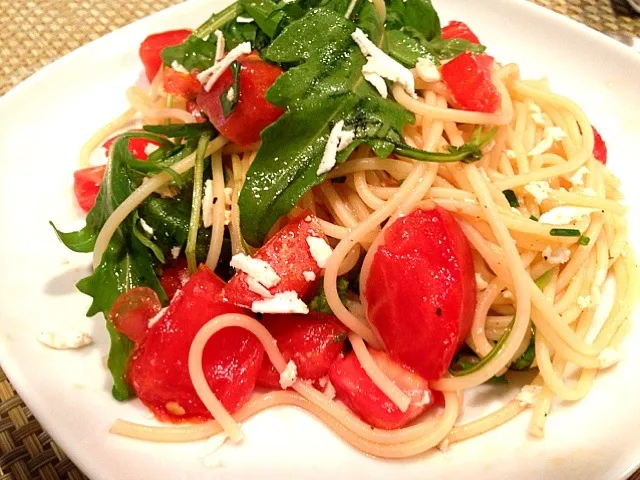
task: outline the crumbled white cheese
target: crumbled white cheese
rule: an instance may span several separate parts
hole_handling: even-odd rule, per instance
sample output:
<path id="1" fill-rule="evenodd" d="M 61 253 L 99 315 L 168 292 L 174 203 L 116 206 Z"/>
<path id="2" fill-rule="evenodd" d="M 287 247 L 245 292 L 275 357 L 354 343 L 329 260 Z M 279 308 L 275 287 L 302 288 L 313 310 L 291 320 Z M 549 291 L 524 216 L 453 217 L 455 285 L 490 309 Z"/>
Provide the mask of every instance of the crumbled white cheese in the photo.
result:
<path id="1" fill-rule="evenodd" d="M 239 23 L 250 23 L 254 22 L 254 19 L 251 17 L 238 16 L 237 18 L 236 16 L 236 22 Z"/>
<path id="2" fill-rule="evenodd" d="M 268 289 L 263 286 L 259 281 L 249 275 L 246 279 L 247 287 L 248 285 L 249 290 L 260 295 L 265 298 L 270 298 L 273 296 Z"/>
<path id="3" fill-rule="evenodd" d="M 216 52 L 214 61 L 217 63 L 224 58 L 225 46 L 225 39 L 223 33 L 217 29 L 214 33 L 217 39 L 216 44 Z"/>
<path id="4" fill-rule="evenodd" d="M 149 319 L 148 322 L 148 328 L 150 328 L 156 323 L 160 320 L 165 313 L 167 311 L 168 307 L 164 307 L 154 316 Z"/>
<path id="5" fill-rule="evenodd" d="M 227 94 L 226 96 L 228 101 L 231 102 L 234 100 L 235 91 L 233 87 L 230 87 L 227 92 Z"/>
<path id="6" fill-rule="evenodd" d="M 445 453 L 449 451 L 449 447 L 450 443 L 448 439 L 446 438 L 445 437 L 437 446 L 437 448 L 443 453 Z"/>
<path id="7" fill-rule="evenodd" d="M 559 206 L 560 207 L 555 207 L 544 213 L 540 216 L 539 221 L 541 223 L 555 225 L 564 225 L 572 223 L 572 222 L 590 214 L 590 213 L 598 211 L 597 209 L 585 207 Z"/>
<path id="8" fill-rule="evenodd" d="M 154 231 L 152 227 L 151 228 L 143 218 L 139 218 L 139 222 L 141 227 L 146 233 L 150 235 L 154 235 Z"/>
<path id="9" fill-rule="evenodd" d="M 230 266 L 245 273 L 250 277 L 255 279 L 265 287 L 270 288 L 275 286 L 280 282 L 280 278 L 270 264 L 263 260 L 257 259 L 240 253 L 233 256 L 230 263 Z"/>
<path id="10" fill-rule="evenodd" d="M 506 299 L 513 299 L 513 295 L 511 291 L 507 289 L 502 292 L 502 297 Z"/>
<path id="11" fill-rule="evenodd" d="M 61 330 L 57 331 L 43 331 L 39 333 L 38 340 L 46 346 L 56 349 L 78 349 L 91 344 L 93 341 L 90 335 L 85 332 L 77 330 Z"/>
<path id="12" fill-rule="evenodd" d="M 175 246 L 173 247 L 172 247 L 170 252 L 173 259 L 177 259 L 179 256 L 181 252 L 181 247 L 179 246 Z"/>
<path id="13" fill-rule="evenodd" d="M 333 127 L 330 133 L 319 165 L 316 174 L 321 175 L 331 170 L 336 165 L 336 154 L 346 148 L 354 139 L 354 131 L 343 131 L 344 121 L 340 119 Z"/>
<path id="14" fill-rule="evenodd" d="M 386 54 L 373 43 L 361 29 L 357 28 L 351 35 L 353 40 L 357 43 L 362 53 L 367 58 L 367 63 L 363 66 L 362 71 L 364 78 L 374 86 L 383 98 L 387 98 L 388 94 L 387 88 L 383 78 L 399 83 L 408 94 L 416 98 L 414 79 L 411 71 L 406 68 Z"/>
<path id="15" fill-rule="evenodd" d="M 542 201 L 548 198 L 551 191 L 550 184 L 546 181 L 533 181 L 524 186 L 524 190 L 532 196 L 539 206 L 542 202 Z"/>
<path id="16" fill-rule="evenodd" d="M 327 262 L 332 253 L 332 249 L 324 239 L 319 237 L 309 236 L 305 239 L 308 245 L 312 256 L 315 261 L 320 268 L 325 268 Z"/>
<path id="17" fill-rule="evenodd" d="M 178 62 L 179 61 L 174 60 L 171 64 L 171 68 L 176 71 L 182 73 L 188 74 L 189 72 L 183 65 Z"/>
<path id="18" fill-rule="evenodd" d="M 207 69 L 197 75 L 197 79 L 203 84 L 205 91 L 209 91 L 213 85 L 227 68 L 242 55 L 251 53 L 251 42 L 243 42 L 235 47 L 223 58 Z"/>
<path id="19" fill-rule="evenodd" d="M 511 160 L 513 160 L 517 158 L 515 151 L 510 149 L 506 149 L 505 152 L 506 157 Z"/>
<path id="20" fill-rule="evenodd" d="M 622 359 L 622 355 L 616 350 L 607 346 L 598 356 L 598 361 L 601 369 L 605 369 L 610 367 L 617 363 Z"/>
<path id="21" fill-rule="evenodd" d="M 591 300 L 591 296 L 589 295 L 585 295 L 587 296 L 578 296 L 577 299 L 577 305 L 582 309 L 587 309 L 591 307 L 592 305 Z"/>
<path id="22" fill-rule="evenodd" d="M 224 215 L 224 225 L 226 226 L 230 224 L 231 222 L 231 211 L 227 210 L 225 210 Z"/>
<path id="23" fill-rule="evenodd" d="M 428 405 L 432 402 L 432 398 L 431 393 L 429 390 L 425 390 L 421 399 L 414 404 L 417 406 L 421 406 Z"/>
<path id="24" fill-rule="evenodd" d="M 204 188 L 204 193 L 202 203 L 202 217 L 203 225 L 206 229 L 212 226 L 214 214 L 214 199 L 213 184 L 211 179 L 205 181 Z"/>
<path id="25" fill-rule="evenodd" d="M 476 288 L 478 291 L 482 291 L 486 289 L 488 287 L 488 283 L 482 276 L 482 275 L 476 272 L 475 275 L 476 284 Z"/>
<path id="26" fill-rule="evenodd" d="M 330 400 L 334 399 L 336 395 L 336 391 L 335 388 L 330 381 L 327 381 L 327 383 L 325 387 L 324 386 L 323 394 L 329 398 Z"/>
<path id="27" fill-rule="evenodd" d="M 303 276 L 306 281 L 311 282 L 316 280 L 316 274 L 312 271 L 303 271 Z"/>
<path id="28" fill-rule="evenodd" d="M 571 250 L 565 247 L 553 248 L 551 246 L 547 246 L 542 252 L 542 256 L 544 260 L 551 264 L 563 264 L 567 262 L 570 258 L 571 254 Z"/>
<path id="29" fill-rule="evenodd" d="M 416 65 L 416 71 L 418 75 L 423 81 L 428 82 L 436 82 L 441 80 L 441 76 L 440 72 L 434 62 L 432 58 L 426 57 L 418 58 Z"/>
<path id="30" fill-rule="evenodd" d="M 542 392 L 542 386 L 538 385 L 527 385 L 522 387 L 516 398 L 516 399 L 521 407 L 529 407 L 534 406 L 538 395 Z"/>
<path id="31" fill-rule="evenodd" d="M 513 207 L 511 207 L 512 214 L 513 213 L 517 215 L 522 216 L 522 212 L 517 208 Z"/>
<path id="32" fill-rule="evenodd" d="M 222 447 L 229 437 L 227 433 L 224 431 L 216 435 L 211 436 L 206 442 L 204 448 L 204 456 L 203 463 L 205 467 L 210 468 L 219 467 L 221 464 L 220 458 L 217 454 L 218 450 Z"/>
<path id="33" fill-rule="evenodd" d="M 588 187 L 589 188 L 584 188 L 581 193 L 586 196 L 592 197 L 596 197 L 597 196 L 597 192 L 592 188 Z"/>
<path id="34" fill-rule="evenodd" d="M 529 152 L 528 156 L 534 156 L 541 155 L 548 151 L 552 146 L 554 142 L 562 140 L 566 138 L 567 136 L 566 132 L 559 127 L 546 127 L 544 130 L 544 136 L 542 140 L 535 146 Z"/>
<path id="35" fill-rule="evenodd" d="M 291 359 L 287 364 L 286 368 L 281 372 L 279 382 L 282 388 L 282 389 L 286 389 L 290 387 L 295 383 L 297 376 L 297 368 L 295 363 Z"/>
<path id="36" fill-rule="evenodd" d="M 300 299 L 295 291 L 286 291 L 284 292 L 276 293 L 273 297 L 261 300 L 254 301 L 251 306 L 251 310 L 256 313 L 294 313 L 307 314 L 309 311 L 308 306 Z"/>
<path id="37" fill-rule="evenodd" d="M 589 174 L 589 169 L 583 165 L 572 174 L 572 175 L 565 177 L 571 183 L 575 186 L 584 186 L 584 175 Z"/>
<path id="38" fill-rule="evenodd" d="M 147 156 L 151 155 L 151 154 L 157 150 L 158 150 L 159 146 L 153 143 L 148 143 L 145 147 L 144 152 Z"/>

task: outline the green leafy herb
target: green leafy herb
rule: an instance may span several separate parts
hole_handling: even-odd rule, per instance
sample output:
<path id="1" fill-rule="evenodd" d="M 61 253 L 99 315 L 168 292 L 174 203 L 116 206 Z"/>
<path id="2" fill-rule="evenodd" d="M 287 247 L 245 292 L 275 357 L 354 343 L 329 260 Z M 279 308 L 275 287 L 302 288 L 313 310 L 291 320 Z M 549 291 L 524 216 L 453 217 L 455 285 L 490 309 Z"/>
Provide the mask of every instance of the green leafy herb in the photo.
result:
<path id="1" fill-rule="evenodd" d="M 190 222 L 185 252 L 190 273 L 194 274 L 197 269 L 196 253 L 197 235 L 199 229 L 203 190 L 204 161 L 209 140 L 209 133 L 203 133 L 199 140 L 196 155 L 194 170 L 194 185 L 193 189 Z"/>
<path id="2" fill-rule="evenodd" d="M 270 0 L 263 0 L 259 1 L 251 0 L 240 0 L 240 3 L 244 8 L 247 14 L 251 16 L 262 31 L 270 38 L 274 38 L 279 31 L 281 23 L 287 16 L 285 12 L 274 2 Z"/>
<path id="3" fill-rule="evenodd" d="M 313 9 L 302 18 L 292 23 L 273 41 L 264 54 L 267 60 L 290 67 L 267 92 L 267 101 L 286 109 L 285 114 L 262 132 L 262 145 L 249 170 L 239 198 L 240 220 L 243 237 L 251 245 L 258 246 L 274 222 L 290 210 L 307 191 L 324 180 L 317 172 L 331 128 L 339 120 L 344 120 L 344 129 L 354 131 L 355 140 L 335 158 L 339 162 L 344 161 L 355 148 L 362 144 L 368 144 L 380 158 L 394 153 L 415 159 L 438 162 L 475 161 L 481 157 L 481 148 L 492 139 L 494 131 L 487 132 L 477 131 L 469 143 L 446 152 L 428 152 L 411 147 L 404 142 L 401 132 L 406 124 L 415 121 L 414 116 L 392 100 L 382 98 L 364 78 L 361 71 L 366 60 L 351 36 L 356 26 L 362 28 L 374 43 L 381 45 L 385 43 L 384 31 L 374 7 L 366 0 L 354 14 L 356 24 L 346 20 L 339 14 L 327 9 Z"/>
<path id="4" fill-rule="evenodd" d="M 533 215 L 532 214 L 529 218 L 530 220 L 538 222 L 539 220 L 539 218 Z"/>
<path id="5" fill-rule="evenodd" d="M 142 128 L 147 132 L 150 132 L 170 138 L 183 138 L 187 139 L 197 137 L 199 138 L 203 133 L 208 133 L 213 136 L 215 129 L 209 121 L 201 123 L 188 123 L 180 124 L 158 125 L 146 125 Z"/>
<path id="6" fill-rule="evenodd" d="M 313 311 L 323 312 L 324 313 L 333 314 L 333 312 L 328 304 L 324 290 L 321 285 L 319 290 L 309 303 L 309 309 Z M 343 278 L 339 278 L 337 282 L 338 295 L 343 304 L 346 302 L 346 297 L 349 286 L 349 282 Z"/>
<path id="7" fill-rule="evenodd" d="M 455 358 L 449 369 L 449 373 L 453 376 L 462 376 L 471 374 L 479 370 L 490 361 L 502 350 L 511 331 L 513 324 L 513 320 L 507 327 L 502 335 L 488 354 L 484 357 L 476 362 L 472 362 L 464 365 L 459 364 L 459 358 Z"/>
<path id="8" fill-rule="evenodd" d="M 578 241 L 578 244 L 582 246 L 586 246 L 590 243 L 590 239 L 588 236 L 582 235 L 581 235 Z"/>
<path id="9" fill-rule="evenodd" d="M 220 101 L 224 117 L 227 118 L 231 114 L 237 103 L 239 96 L 239 82 L 240 64 L 237 62 L 233 62 L 230 67 L 233 78 L 233 83 L 220 94 Z"/>
<path id="10" fill-rule="evenodd" d="M 579 237 L 581 234 L 579 230 L 577 229 L 552 228 L 549 232 L 551 236 L 575 237 Z"/>
<path id="11" fill-rule="evenodd" d="M 535 358 L 535 335 L 532 331 L 532 336 L 529 344 L 527 348 L 523 354 L 519 358 L 512 362 L 509 368 L 515 370 L 521 371 L 530 369 L 532 365 Z"/>
<path id="12" fill-rule="evenodd" d="M 543 274 L 535 280 L 536 285 L 537 285 L 540 290 L 544 290 L 551 280 L 553 276 L 553 270 L 549 270 Z"/>
<path id="13" fill-rule="evenodd" d="M 516 195 L 514 191 L 509 189 L 508 190 L 504 190 L 503 193 L 507 200 L 510 206 L 514 208 L 518 208 L 520 206 Z"/>

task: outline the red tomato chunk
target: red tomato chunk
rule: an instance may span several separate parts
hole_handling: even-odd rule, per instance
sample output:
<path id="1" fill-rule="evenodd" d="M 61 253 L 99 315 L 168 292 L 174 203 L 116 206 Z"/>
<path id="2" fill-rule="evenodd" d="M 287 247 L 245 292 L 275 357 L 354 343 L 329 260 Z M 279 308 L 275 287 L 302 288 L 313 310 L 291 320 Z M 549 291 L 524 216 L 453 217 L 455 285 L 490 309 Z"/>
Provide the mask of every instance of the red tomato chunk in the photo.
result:
<path id="1" fill-rule="evenodd" d="M 220 133 L 238 145 L 247 146 L 259 141 L 261 131 L 275 121 L 283 114 L 284 110 L 268 102 L 265 98 L 265 93 L 283 72 L 279 67 L 265 62 L 255 55 L 241 57 L 238 61 L 240 66 L 238 101 L 229 116 L 224 115 L 220 98 L 234 83 L 232 71 L 229 67 L 213 85 L 209 92 L 203 92 L 196 98 L 199 106 Z"/>
<path id="2" fill-rule="evenodd" d="M 426 381 L 400 364 L 392 360 L 386 353 L 375 350 L 369 350 L 378 367 L 412 399 L 407 411 L 403 412 L 376 386 L 361 366 L 355 354 L 351 352 L 347 356 L 338 358 L 331 367 L 329 374 L 329 378 L 336 391 L 337 398 L 343 402 L 364 421 L 374 427 L 385 429 L 396 429 L 402 427 L 425 411 L 433 402 L 433 396 Z"/>
<path id="3" fill-rule="evenodd" d="M 442 28 L 441 38 L 446 39 L 459 39 L 468 41 L 472 43 L 479 44 L 481 43 L 478 38 L 473 32 L 465 23 L 458 21 L 451 21 L 448 25 Z"/>
<path id="4" fill-rule="evenodd" d="M 286 314 L 264 315 L 261 321 L 273 336 L 277 342 L 278 347 L 287 361 L 291 360 L 296 364 L 298 378 L 315 381 L 326 375 L 332 363 L 343 349 L 347 333 L 347 328 L 332 315 L 316 312 L 312 312 L 307 315 L 296 315 Z M 279 375 L 266 355 L 258 377 L 258 384 L 267 388 L 280 389 Z"/>
<path id="5" fill-rule="evenodd" d="M 437 206 L 431 210 L 417 209 L 405 216 L 398 219 L 383 231 L 384 240 L 375 253 L 366 278 L 361 279 L 364 289 L 362 297 L 364 301 L 368 319 L 377 330 L 389 354 L 413 369 L 427 380 L 436 380 L 445 373 L 457 349 L 462 345 L 470 330 L 475 308 L 476 294 L 475 276 L 470 247 L 459 225 L 451 213 L 441 207 Z"/>
<path id="6" fill-rule="evenodd" d="M 491 79 L 491 75 L 494 58 L 487 55 L 465 52 L 442 66 L 441 70 L 442 78 L 446 84 L 459 108 L 472 111 L 491 113 L 496 112 L 500 106 L 500 95 Z"/>
<path id="7" fill-rule="evenodd" d="M 227 313 L 242 313 L 243 310 L 221 301 L 219 296 L 225 283 L 205 266 L 201 266 L 184 286 L 180 293 L 173 298 L 167 311 L 149 331 L 145 340 L 133 353 L 128 373 L 128 379 L 136 396 L 161 417 L 176 420 L 197 420 L 210 418 L 210 414 L 199 398 L 191 381 L 188 370 L 188 355 L 193 339 L 202 326 L 216 316 Z M 247 401 L 253 390 L 265 351 L 255 336 L 243 329 L 234 327 L 224 329 L 214 335 L 206 345 L 203 356 L 203 367 L 207 383 L 226 409 L 232 413 L 236 411 Z"/>
<path id="8" fill-rule="evenodd" d="M 191 30 L 185 29 L 175 30 L 154 34 L 147 37 L 141 44 L 139 50 L 139 55 L 144 66 L 147 79 L 151 82 L 162 66 L 161 52 L 164 48 L 180 44 L 191 34 Z"/>

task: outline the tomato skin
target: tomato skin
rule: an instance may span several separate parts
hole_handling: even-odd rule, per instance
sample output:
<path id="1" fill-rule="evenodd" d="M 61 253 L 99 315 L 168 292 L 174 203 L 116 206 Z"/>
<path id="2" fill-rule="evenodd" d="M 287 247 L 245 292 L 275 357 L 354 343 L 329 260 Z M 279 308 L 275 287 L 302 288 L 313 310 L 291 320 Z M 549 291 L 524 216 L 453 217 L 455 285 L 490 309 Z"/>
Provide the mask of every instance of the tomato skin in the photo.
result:
<path id="1" fill-rule="evenodd" d="M 106 166 L 97 166 L 78 170 L 74 172 L 74 194 L 81 208 L 86 212 L 90 211 L 95 204 L 106 168 Z"/>
<path id="2" fill-rule="evenodd" d="M 424 412 L 433 402 L 433 396 L 426 381 L 400 364 L 394 361 L 384 352 L 370 349 L 369 351 L 376 363 L 384 373 L 392 379 L 397 386 L 410 396 L 411 402 L 407 410 L 403 413 L 373 382 L 361 366 L 355 354 L 351 352 L 344 357 L 340 357 L 334 362 L 329 371 L 329 378 L 336 391 L 336 396 L 364 421 L 374 427 L 390 430 L 400 428 Z"/>
<path id="3" fill-rule="evenodd" d="M 315 381 L 326 375 L 331 365 L 343 349 L 348 329 L 332 315 L 318 312 L 311 312 L 307 315 L 293 314 L 276 314 L 263 316 L 261 322 L 273 336 L 286 361 L 293 360 L 296 365 L 298 378 Z M 280 389 L 279 375 L 267 356 L 265 355 L 258 378 L 258 385 L 269 388 Z"/>
<path id="4" fill-rule="evenodd" d="M 178 420 L 199 420 L 211 418 L 209 412 L 199 399 L 190 378 L 188 370 L 188 356 L 192 341 L 201 327 L 214 317 L 226 313 L 246 313 L 242 310 L 221 301 L 219 296 L 225 283 L 206 267 L 202 265 L 173 299 L 164 315 L 150 329 L 144 342 L 136 347 L 127 374 L 129 382 L 135 394 L 162 418 Z M 244 404 L 252 393 L 262 361 L 264 350 L 255 336 L 243 329 L 234 327 L 223 329 L 212 337 L 205 347 L 203 357 L 203 367 L 208 384 L 226 409 L 233 413 Z M 185 411 L 184 415 L 176 416 L 166 408 L 167 402 L 175 402 Z"/>
<path id="5" fill-rule="evenodd" d="M 187 73 L 179 72 L 170 67 L 165 66 L 163 70 L 163 87 L 166 93 L 181 96 L 187 99 L 195 99 L 202 89 L 202 86 L 200 82 L 197 78 L 195 72 Z"/>
<path id="6" fill-rule="evenodd" d="M 594 144 L 593 155 L 595 159 L 599 161 L 606 166 L 607 160 L 607 149 L 606 144 L 599 133 L 593 125 L 592 127 L 594 138 Z"/>
<path id="7" fill-rule="evenodd" d="M 277 120 L 285 111 L 268 102 L 265 98 L 265 93 L 283 72 L 279 67 L 266 63 L 258 57 L 252 55 L 238 58 L 240 64 L 238 101 L 230 115 L 225 118 L 219 97 L 234 83 L 233 75 L 229 67 L 214 84 L 208 93 L 204 91 L 197 96 L 197 103 L 219 132 L 236 144 L 242 146 L 248 146 L 260 140 L 260 132 L 266 127 Z"/>
<path id="8" fill-rule="evenodd" d="M 146 337 L 148 330 L 148 324 L 150 319 L 160 312 L 162 305 L 157 295 L 154 290 L 148 287 L 135 287 L 125 292 L 118 297 L 112 306 L 109 316 L 109 320 L 113 323 L 115 327 L 119 332 L 124 334 L 137 344 L 142 342 Z"/>
<path id="9" fill-rule="evenodd" d="M 320 277 L 321 269 L 312 256 L 306 240 L 308 236 L 322 237 L 326 242 L 326 238 L 316 218 L 310 210 L 306 210 L 299 216 L 292 220 L 261 247 L 252 257 L 268 262 L 280 277 L 280 282 L 268 290 L 273 294 L 288 291 L 295 291 L 302 300 L 308 299 L 315 291 Z M 262 296 L 250 290 L 246 282 L 247 274 L 239 270 L 230 280 L 224 291 L 224 296 L 227 301 L 239 306 L 250 308 L 254 301 L 261 300 Z M 312 271 L 317 279 L 310 281 L 305 279 L 303 272 Z"/>
<path id="10" fill-rule="evenodd" d="M 465 110 L 492 113 L 496 112 L 500 106 L 500 95 L 491 79 L 492 66 L 494 61 L 493 57 L 487 55 L 465 52 L 442 66 L 441 75 L 459 108 Z"/>
<path id="11" fill-rule="evenodd" d="M 451 21 L 448 25 L 442 28 L 441 35 L 441 39 L 454 39 L 454 38 L 468 41 L 475 44 L 481 44 L 478 38 L 468 26 L 464 22 L 456 21 Z"/>
<path id="12" fill-rule="evenodd" d="M 173 298 L 177 291 L 181 289 L 188 281 L 190 277 L 187 265 L 186 259 L 182 256 L 175 264 L 164 268 L 160 277 L 160 283 L 169 299 Z"/>
<path id="13" fill-rule="evenodd" d="M 151 82 L 162 66 L 161 51 L 166 47 L 182 44 L 191 33 L 190 29 L 181 29 L 179 30 L 172 30 L 150 35 L 141 44 L 139 50 L 139 55 L 144 67 L 147 79 Z"/>
<path id="14" fill-rule="evenodd" d="M 160 143 L 146 138 L 137 137 L 129 138 L 128 148 L 130 153 L 137 159 L 145 162 L 148 158 L 146 150 L 149 145 L 160 146 Z M 110 138 L 103 144 L 102 148 L 104 148 L 108 157 L 110 155 L 113 145 L 120 135 L 115 136 Z"/>
<path id="15" fill-rule="evenodd" d="M 390 355 L 410 367 L 427 380 L 438 380 L 446 371 L 456 351 L 463 343 L 470 331 L 476 303 L 476 289 L 474 268 L 470 247 L 459 225 L 451 213 L 441 207 L 437 206 L 431 210 L 417 209 L 407 215 L 396 220 L 383 231 L 383 242 L 376 251 L 369 265 L 363 267 L 361 282 L 364 287 L 361 297 L 365 305 L 368 319 L 378 332 Z"/>

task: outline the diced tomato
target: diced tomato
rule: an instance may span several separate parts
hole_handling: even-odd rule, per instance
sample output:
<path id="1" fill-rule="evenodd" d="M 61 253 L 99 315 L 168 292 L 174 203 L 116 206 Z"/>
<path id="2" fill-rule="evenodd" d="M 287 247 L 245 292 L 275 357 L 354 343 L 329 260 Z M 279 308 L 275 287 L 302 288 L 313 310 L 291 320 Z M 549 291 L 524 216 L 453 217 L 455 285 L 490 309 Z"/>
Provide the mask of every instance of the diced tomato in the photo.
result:
<path id="1" fill-rule="evenodd" d="M 186 284 L 190 277 L 187 265 L 186 259 L 182 257 L 173 265 L 164 267 L 160 278 L 160 282 L 168 298 L 172 299 L 178 290 L 182 288 Z"/>
<path id="2" fill-rule="evenodd" d="M 488 55 L 465 52 L 442 66 L 441 71 L 442 78 L 446 84 L 459 108 L 466 110 L 490 113 L 496 112 L 500 106 L 501 96 L 492 82 L 491 75 L 494 58 Z"/>
<path id="3" fill-rule="evenodd" d="M 271 265 L 280 278 L 279 282 L 268 291 L 273 294 L 289 291 L 295 291 L 301 299 L 307 299 L 315 292 L 321 270 L 311 254 L 307 240 L 309 236 L 318 237 L 327 240 L 315 216 L 309 210 L 304 212 L 298 217 L 292 220 L 258 250 L 252 257 L 265 261 Z M 251 308 L 252 302 L 263 299 L 261 295 L 250 290 L 246 282 L 247 274 L 239 270 L 231 279 L 224 290 L 224 296 L 227 301 L 239 306 Z M 315 280 L 307 280 L 303 272 L 313 272 Z"/>
<path id="4" fill-rule="evenodd" d="M 441 39 L 460 39 L 468 41 L 476 44 L 480 44 L 479 39 L 465 23 L 458 21 L 451 21 L 448 25 L 442 28 L 441 35 Z"/>
<path id="5" fill-rule="evenodd" d="M 191 34 L 191 30 L 187 29 L 180 29 L 154 34 L 147 37 L 141 44 L 139 50 L 139 55 L 144 66 L 147 79 L 151 82 L 160 69 L 162 65 L 161 51 L 165 48 L 183 43 L 186 38 Z"/>
<path id="6" fill-rule="evenodd" d="M 106 168 L 106 166 L 97 166 L 74 171 L 74 194 L 81 208 L 87 213 L 95 204 Z"/>
<path id="7" fill-rule="evenodd" d="M 149 153 L 147 153 L 149 145 L 158 147 L 160 144 L 156 141 L 145 138 L 139 138 L 135 137 L 129 139 L 128 148 L 130 153 L 138 160 L 147 161 Z M 107 157 L 109 156 L 114 143 L 119 138 L 119 134 L 110 138 L 101 146 L 105 149 Z"/>
<path id="8" fill-rule="evenodd" d="M 202 91 L 202 86 L 200 82 L 197 78 L 195 72 L 187 73 L 179 72 L 170 67 L 165 66 L 163 70 L 163 86 L 166 93 L 180 96 L 190 100 L 194 98 Z"/>
<path id="9" fill-rule="evenodd" d="M 186 111 L 192 115 L 196 120 L 198 123 L 202 123 L 206 120 L 205 119 L 201 112 L 200 108 L 195 100 L 188 100 L 186 103 Z"/>
<path id="10" fill-rule="evenodd" d="M 276 120 L 283 114 L 284 110 L 268 102 L 265 98 L 265 93 L 283 72 L 279 67 L 265 62 L 258 57 L 253 55 L 242 57 L 238 60 L 240 67 L 238 100 L 232 112 L 226 118 L 222 108 L 220 97 L 234 82 L 232 71 L 229 67 L 213 85 L 209 92 L 202 92 L 197 98 L 197 102 L 202 110 L 220 133 L 238 145 L 247 146 L 259 141 L 261 131 Z"/>
<path id="11" fill-rule="evenodd" d="M 334 362 L 329 371 L 329 378 L 336 391 L 337 398 L 343 402 L 364 421 L 374 427 L 385 429 L 396 429 L 402 427 L 425 411 L 433 402 L 433 396 L 426 381 L 400 364 L 394 361 L 384 352 L 369 349 L 371 354 L 378 367 L 399 387 L 411 398 L 411 402 L 407 410 L 403 413 L 374 383 L 361 366 L 353 351 L 344 357 L 340 357 Z"/>
<path id="12" fill-rule="evenodd" d="M 110 320 L 118 331 L 124 334 L 136 343 L 142 342 L 146 337 L 148 330 L 148 324 L 150 319 L 160 312 L 162 305 L 157 295 L 154 290 L 148 287 L 135 287 L 123 293 L 117 298 L 112 307 L 109 316 Z"/>
<path id="13" fill-rule="evenodd" d="M 289 314 L 263 315 L 261 322 L 275 338 L 278 347 L 287 361 L 291 360 L 296 364 L 298 378 L 315 381 L 326 375 L 331 365 L 343 348 L 347 333 L 347 328 L 332 315 L 316 312 L 312 312 L 307 315 L 293 315 Z M 265 355 L 258 378 L 258 385 L 270 388 L 280 389 L 279 375 L 269 359 Z"/>
<path id="14" fill-rule="evenodd" d="M 427 380 L 436 380 L 445 373 L 456 351 L 463 343 L 470 331 L 476 305 L 476 288 L 473 261 L 469 244 L 453 215 L 443 208 L 438 206 L 430 210 L 417 209 L 405 216 L 397 219 L 383 231 L 383 242 L 378 248 L 369 264 L 364 263 L 361 282 L 364 287 L 361 296 L 370 322 L 377 330 L 390 355 L 413 369 Z"/>
<path id="15" fill-rule="evenodd" d="M 219 296 L 225 283 L 205 266 L 201 266 L 172 300 L 166 312 L 150 329 L 144 342 L 135 349 L 128 371 L 128 379 L 135 394 L 162 418 L 189 420 L 210 418 L 210 414 L 199 398 L 191 381 L 188 370 L 188 356 L 192 341 L 201 327 L 214 317 L 226 313 L 243 312 L 243 310 L 221 301 Z M 232 327 L 223 329 L 212 337 L 204 349 L 202 364 L 208 385 L 227 410 L 233 413 L 245 403 L 253 390 L 262 361 L 264 350 L 255 336 L 241 328 Z"/>
<path id="16" fill-rule="evenodd" d="M 607 161 L 607 148 L 605 143 L 598 131 L 592 126 L 593 133 L 594 137 L 594 144 L 593 155 L 595 159 L 606 165 Z"/>

